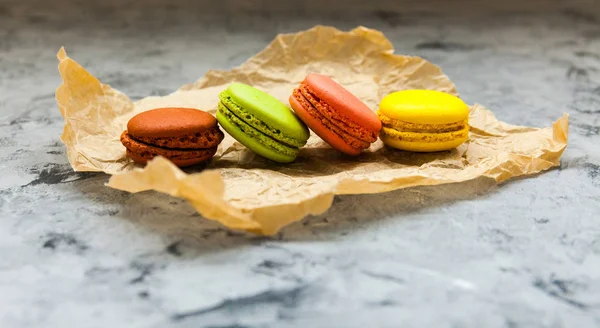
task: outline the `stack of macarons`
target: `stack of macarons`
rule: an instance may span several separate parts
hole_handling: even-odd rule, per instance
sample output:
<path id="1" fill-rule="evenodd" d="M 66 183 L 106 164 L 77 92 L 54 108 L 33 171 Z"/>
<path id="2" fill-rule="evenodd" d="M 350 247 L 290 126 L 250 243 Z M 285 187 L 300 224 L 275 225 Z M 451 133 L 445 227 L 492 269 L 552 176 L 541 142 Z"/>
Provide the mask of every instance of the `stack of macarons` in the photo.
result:
<path id="1" fill-rule="evenodd" d="M 287 163 L 294 161 L 310 136 L 309 129 L 333 148 L 347 155 L 356 156 L 380 138 L 386 146 L 408 151 L 421 152 L 432 152 L 453 149 L 468 139 L 468 106 L 457 97 L 446 93 L 429 90 L 408 90 L 395 92 L 383 98 L 377 114 L 349 91 L 326 75 L 310 74 L 291 92 L 289 99 L 290 108 L 268 93 L 242 83 L 232 83 L 219 96 L 216 117 L 201 110 L 186 108 L 160 108 L 140 113 L 131 119 L 121 137 L 121 141 L 127 150 L 127 155 L 137 163 L 144 164 L 155 156 L 163 156 L 182 167 L 208 161 L 213 157 L 224 136 L 218 125 L 236 140 L 255 153 L 276 162 Z"/>

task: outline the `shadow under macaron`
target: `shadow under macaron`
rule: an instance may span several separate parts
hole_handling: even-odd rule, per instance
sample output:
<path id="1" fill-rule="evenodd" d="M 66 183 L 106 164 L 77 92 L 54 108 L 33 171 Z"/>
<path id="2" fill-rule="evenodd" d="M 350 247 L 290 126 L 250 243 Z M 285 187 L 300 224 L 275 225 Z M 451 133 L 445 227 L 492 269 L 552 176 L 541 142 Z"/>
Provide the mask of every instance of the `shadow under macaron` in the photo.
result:
<path id="1" fill-rule="evenodd" d="M 271 170 L 294 177 L 316 177 L 333 175 L 350 171 L 359 166 L 370 164 L 373 170 L 384 169 L 394 169 L 406 167 L 418 168 L 424 165 L 437 165 L 444 162 L 447 168 L 461 168 L 469 164 L 465 157 L 466 145 L 451 150 L 428 153 L 422 153 L 399 150 L 385 146 L 381 141 L 374 142 L 370 148 L 355 156 L 347 155 L 331 147 L 323 141 L 312 141 L 310 145 L 302 148 L 294 162 L 283 164 L 272 161 L 252 152 L 239 143 L 235 143 L 228 149 L 214 157 L 204 168 L 192 167 L 184 169 L 185 172 L 198 172 L 205 168 L 212 169 L 244 169 L 249 170 L 256 169 Z"/>

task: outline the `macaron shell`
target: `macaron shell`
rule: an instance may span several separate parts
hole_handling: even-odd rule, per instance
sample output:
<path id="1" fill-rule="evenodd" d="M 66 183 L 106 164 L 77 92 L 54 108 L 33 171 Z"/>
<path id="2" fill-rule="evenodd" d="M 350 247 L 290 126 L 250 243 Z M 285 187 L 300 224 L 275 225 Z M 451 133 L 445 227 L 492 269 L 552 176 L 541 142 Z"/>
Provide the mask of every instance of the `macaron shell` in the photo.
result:
<path id="1" fill-rule="evenodd" d="M 313 107 L 318 114 L 346 133 L 357 139 L 364 141 L 368 145 L 361 147 L 353 147 L 356 148 L 368 148 L 371 143 L 376 141 L 378 137 L 378 132 L 372 131 L 366 128 L 360 124 L 340 114 L 337 110 L 315 97 L 306 85 L 301 85 L 300 87 L 293 91 L 293 95 L 301 104 L 306 109 L 307 106 Z"/>
<path id="2" fill-rule="evenodd" d="M 459 139 L 442 142 L 428 143 L 430 142 L 409 141 L 399 140 L 394 138 L 390 138 L 388 135 L 383 134 L 379 136 L 386 146 L 402 150 L 417 152 L 433 152 L 449 150 L 453 149 L 461 145 L 466 139 Z"/>
<path id="3" fill-rule="evenodd" d="M 449 94 L 438 91 L 430 90 L 405 90 L 392 93 L 383 98 L 380 104 L 379 110 L 387 117 L 412 123 L 425 124 L 448 124 L 468 119 L 469 111 L 468 106 L 459 98 Z"/>
<path id="4" fill-rule="evenodd" d="M 218 105 L 220 109 L 223 105 L 230 112 L 255 129 L 263 133 L 284 144 L 300 148 L 306 144 L 306 140 L 298 140 L 285 134 L 280 130 L 274 129 L 258 119 L 238 105 L 233 102 L 230 98 L 223 95 L 223 92 L 220 96 L 220 101 Z"/>
<path id="5" fill-rule="evenodd" d="M 250 138 L 255 140 L 261 144 L 283 155 L 295 157 L 299 152 L 299 148 L 290 146 L 282 143 L 264 134 L 250 125 L 230 111 L 224 106 L 219 106 L 218 111 L 227 121 Z"/>
<path id="6" fill-rule="evenodd" d="M 186 167 L 206 162 L 212 159 L 213 155 L 202 157 L 191 159 L 171 159 L 167 158 L 174 164 L 179 167 Z M 150 159 L 146 158 L 134 153 L 127 149 L 127 156 L 135 162 L 139 164 L 145 165 Z"/>
<path id="7" fill-rule="evenodd" d="M 132 136 L 156 138 L 173 137 L 192 135 L 205 132 L 207 130 L 218 129 L 217 122 L 214 116 L 210 114 L 200 110 L 188 108 L 158 108 L 140 113 L 131 118 L 128 122 L 127 129 Z"/>
<path id="8" fill-rule="evenodd" d="M 296 113 L 310 128 L 313 131 L 322 139 L 335 149 L 352 156 L 356 156 L 361 153 L 361 149 L 353 148 L 345 142 L 342 138 L 332 131 L 327 128 L 324 124 L 310 114 L 292 94 L 289 99 L 290 104 Z"/>
<path id="9" fill-rule="evenodd" d="M 328 76 L 313 73 L 307 75 L 303 83 L 321 100 L 338 111 L 343 115 L 348 117 L 355 122 L 359 123 L 366 128 L 377 133 L 381 130 L 381 123 L 373 111 L 358 98 Z"/>
<path id="10" fill-rule="evenodd" d="M 304 144 L 308 139 L 310 134 L 303 122 L 299 120 L 291 110 L 276 98 L 262 91 L 247 85 L 239 83 L 231 83 L 225 91 L 225 94 L 236 104 L 272 128 L 280 131 Z"/>
<path id="11" fill-rule="evenodd" d="M 223 129 L 235 139 L 242 144 L 254 152 L 268 159 L 281 163 L 288 163 L 294 161 L 296 156 L 285 155 L 274 150 L 269 147 L 262 144 L 260 142 L 244 133 L 239 127 L 229 121 L 228 118 L 219 111 L 218 110 L 216 116 L 219 123 Z"/>
<path id="12" fill-rule="evenodd" d="M 383 142 L 388 146 L 404 150 L 416 151 L 421 152 L 446 150 L 454 148 L 468 139 L 468 135 L 469 127 L 466 120 L 455 124 L 430 125 L 410 123 L 402 121 L 391 119 L 379 112 L 377 113 L 384 123 L 380 136 Z M 393 125 L 388 124 L 393 122 Z"/>

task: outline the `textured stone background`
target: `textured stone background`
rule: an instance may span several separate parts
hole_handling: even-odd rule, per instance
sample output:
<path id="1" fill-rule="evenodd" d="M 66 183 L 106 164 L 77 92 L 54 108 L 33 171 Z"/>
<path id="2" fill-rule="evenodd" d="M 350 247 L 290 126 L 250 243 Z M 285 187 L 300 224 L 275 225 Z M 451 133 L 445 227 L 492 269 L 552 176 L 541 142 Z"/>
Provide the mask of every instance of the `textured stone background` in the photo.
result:
<path id="1" fill-rule="evenodd" d="M 600 327 L 600 32 L 600 1 L 588 1 L 476 1 L 305 1 L 301 2 L 224 0 L 218 1 L 8 1 L 0 1 L 0 260 L 0 327 L 284 327 Z M 308 28 L 319 23 L 347 29 L 362 25 L 383 30 L 401 53 L 420 55 L 442 66 L 469 103 L 479 102 L 494 110 L 500 119 L 517 125 L 548 126 L 564 112 L 570 113 L 570 142 L 559 169 L 494 187 L 486 181 L 472 181 L 477 193 L 467 193 L 459 186 L 410 189 L 379 195 L 337 197 L 331 211 L 290 226 L 274 238 L 262 238 L 229 231 L 202 218 L 182 200 L 156 193 L 128 194 L 104 187 L 106 175 L 72 173 L 59 138 L 63 123 L 54 100 L 54 89 L 60 84 L 55 53 L 64 44 L 70 55 L 101 79 L 136 99 L 149 95 L 164 95 L 200 77 L 209 68 L 232 68 L 263 48 L 277 33 Z"/>

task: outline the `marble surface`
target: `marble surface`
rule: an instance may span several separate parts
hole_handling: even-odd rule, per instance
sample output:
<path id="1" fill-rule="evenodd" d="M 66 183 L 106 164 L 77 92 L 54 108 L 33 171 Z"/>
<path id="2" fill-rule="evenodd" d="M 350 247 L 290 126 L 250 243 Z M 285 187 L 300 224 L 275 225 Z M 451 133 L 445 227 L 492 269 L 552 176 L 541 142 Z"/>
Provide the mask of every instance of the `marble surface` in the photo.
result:
<path id="1" fill-rule="evenodd" d="M 343 7 L 321 1 L 183 1 L 21 1 L 0 1 L 0 201 L 0 327 L 254 327 L 600 327 L 600 3 L 596 1 L 505 1 L 486 6 L 477 1 L 347 1 Z M 545 127 L 566 112 L 570 114 L 570 142 L 559 169 L 495 186 L 486 181 L 471 181 L 475 194 L 458 185 L 403 190 L 379 195 L 337 197 L 330 211 L 290 226 L 271 239 L 229 231 L 202 218 L 182 200 L 155 193 L 128 194 L 104 187 L 107 175 L 71 172 L 60 137 L 63 122 L 54 100 L 54 89 L 60 84 L 55 53 L 64 44 L 70 55 L 101 79 L 136 99 L 149 95 L 164 95 L 200 77 L 208 68 L 231 68 L 261 49 L 279 32 L 298 31 L 322 23 L 348 29 L 361 25 L 383 30 L 399 52 L 420 55 L 442 66 L 467 101 L 482 103 L 508 123 Z"/>

